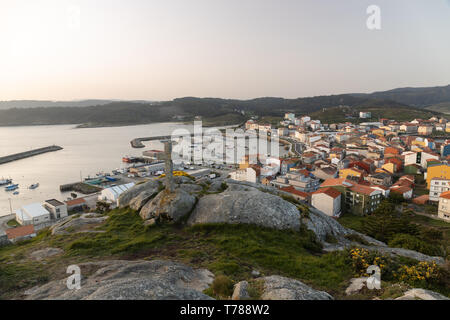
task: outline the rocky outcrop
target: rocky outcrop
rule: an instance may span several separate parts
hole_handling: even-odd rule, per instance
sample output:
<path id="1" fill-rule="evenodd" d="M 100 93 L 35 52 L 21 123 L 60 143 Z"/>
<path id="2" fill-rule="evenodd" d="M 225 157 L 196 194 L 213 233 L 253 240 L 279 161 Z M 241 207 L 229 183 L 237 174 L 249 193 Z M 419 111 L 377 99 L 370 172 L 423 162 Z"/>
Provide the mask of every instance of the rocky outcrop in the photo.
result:
<path id="1" fill-rule="evenodd" d="M 346 295 L 352 295 L 357 293 L 363 289 L 366 285 L 367 277 L 362 277 L 358 278 L 353 278 L 350 280 L 350 284 L 346 289 L 345 291 Z"/>
<path id="2" fill-rule="evenodd" d="M 155 180 L 150 180 L 150 181 L 136 185 L 130 189 L 120 195 L 118 199 L 118 204 L 120 208 L 122 208 L 130 205 L 131 201 L 135 198 L 139 196 L 142 198 L 140 199 L 145 199 L 146 195 L 151 194 L 149 193 L 154 194 L 158 192 L 160 185 L 159 181 Z M 146 193 L 141 196 L 139 195 L 144 192 Z"/>
<path id="3" fill-rule="evenodd" d="M 49 299 L 54 300 L 171 300 L 175 299 L 190 300 L 211 300 L 212 298 L 202 293 L 212 283 L 214 276 L 211 272 L 205 269 L 193 269 L 185 265 L 169 261 L 156 260 L 150 261 L 122 261 L 104 261 L 79 264 L 82 275 L 84 269 L 96 270 L 93 274 L 82 277 L 81 289 L 75 290 L 68 290 L 66 283 L 66 279 L 53 281 L 25 292 L 26 299 L 33 300 Z"/>
<path id="4" fill-rule="evenodd" d="M 250 297 L 248 291 L 248 285 L 249 285 L 247 281 L 241 281 L 234 286 L 234 290 L 232 296 L 232 300 L 242 300 L 249 299 Z"/>
<path id="5" fill-rule="evenodd" d="M 80 216 L 76 215 L 65 218 L 61 221 L 53 225 L 49 228 L 53 235 L 62 235 L 71 233 L 90 232 L 103 232 L 101 231 L 95 231 L 91 229 L 97 226 L 102 223 L 110 217 L 103 215 L 95 213 L 85 213 Z"/>
<path id="6" fill-rule="evenodd" d="M 434 262 L 437 264 L 441 265 L 445 264 L 445 260 L 443 257 L 433 256 L 429 256 L 416 251 L 400 248 L 393 248 L 385 246 L 367 245 L 357 244 L 353 242 L 346 242 L 348 243 L 330 244 L 325 244 L 323 250 L 327 252 L 337 251 L 341 251 L 347 248 L 357 245 L 358 247 L 366 249 L 370 251 L 376 251 L 382 254 L 389 255 L 393 257 L 400 256 L 409 258 L 417 260 L 417 261 Z"/>
<path id="7" fill-rule="evenodd" d="M 141 209 L 140 214 L 141 218 L 145 220 L 153 218 L 172 221 L 178 221 L 186 215 L 191 212 L 196 202 L 196 198 L 185 191 L 181 189 L 176 189 L 174 192 L 170 193 L 165 190 L 160 192 L 154 199 L 149 202 Z"/>
<path id="8" fill-rule="evenodd" d="M 266 300 L 333 300 L 333 297 L 327 293 L 323 291 L 319 291 L 312 288 L 297 280 L 275 275 L 267 277 L 257 279 L 264 282 L 263 294 L 261 295 L 261 299 Z"/>
<path id="9" fill-rule="evenodd" d="M 62 254 L 64 252 L 62 249 L 58 248 L 53 248 L 49 247 L 39 250 L 35 251 L 30 254 L 31 259 L 40 261 L 50 257 Z"/>
<path id="10" fill-rule="evenodd" d="M 129 203 L 129 207 L 132 209 L 137 211 L 141 209 L 146 203 L 152 199 L 152 197 L 156 195 L 158 191 L 158 189 L 154 188 L 150 188 L 150 189 L 142 191 L 142 192 L 132 199 Z"/>
<path id="11" fill-rule="evenodd" d="M 204 189 L 199 185 L 193 184 L 182 184 L 177 188 L 181 189 L 186 192 L 190 194 L 195 194 L 200 192 Z"/>
<path id="12" fill-rule="evenodd" d="M 296 206 L 284 200 L 279 197 L 268 193 L 264 193 L 255 189 L 246 192 L 238 191 L 230 191 L 231 186 L 224 193 L 207 195 L 201 198 L 191 215 L 188 221 L 189 225 L 203 224 L 208 223 L 253 224 L 265 227 L 280 229 L 291 229 L 298 230 L 300 226 L 300 215 Z"/>
<path id="13" fill-rule="evenodd" d="M 415 288 L 410 290 L 409 290 L 402 296 L 395 299 L 396 300 L 418 300 L 416 299 L 425 300 L 450 300 L 448 297 L 444 296 L 443 295 L 429 290 Z"/>

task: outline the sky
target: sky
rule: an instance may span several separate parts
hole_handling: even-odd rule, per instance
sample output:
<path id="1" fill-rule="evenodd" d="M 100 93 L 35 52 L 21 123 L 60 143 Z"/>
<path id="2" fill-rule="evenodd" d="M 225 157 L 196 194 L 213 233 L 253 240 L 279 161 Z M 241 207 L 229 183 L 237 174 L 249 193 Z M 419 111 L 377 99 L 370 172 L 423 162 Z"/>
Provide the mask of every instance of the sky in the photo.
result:
<path id="1" fill-rule="evenodd" d="M 187 96 L 246 99 L 267 96 L 291 98 L 331 94 L 378 91 L 407 86 L 418 87 L 450 84 L 450 0 L 309 0 L 60 0 L 0 0 L 0 100 L 72 100 L 83 99 L 166 100 Z M 369 30 L 366 24 L 369 15 L 366 11 L 369 5 L 376 5 L 380 7 L 381 30 Z"/>

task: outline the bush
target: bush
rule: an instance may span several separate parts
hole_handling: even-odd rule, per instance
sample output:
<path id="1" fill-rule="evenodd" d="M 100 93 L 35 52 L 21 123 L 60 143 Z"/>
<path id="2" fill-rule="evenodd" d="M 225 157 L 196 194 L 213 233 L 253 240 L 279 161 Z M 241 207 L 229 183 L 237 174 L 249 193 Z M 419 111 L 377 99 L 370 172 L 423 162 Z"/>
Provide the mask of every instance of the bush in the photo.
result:
<path id="1" fill-rule="evenodd" d="M 397 247 L 417 251 L 429 255 L 444 255 L 440 247 L 424 241 L 415 236 L 408 234 L 397 234 L 387 243 L 391 247 Z"/>
<path id="2" fill-rule="evenodd" d="M 229 297 L 233 294 L 234 284 L 232 280 L 226 276 L 224 275 L 218 275 L 213 282 L 211 287 L 214 294 L 221 297 Z"/>

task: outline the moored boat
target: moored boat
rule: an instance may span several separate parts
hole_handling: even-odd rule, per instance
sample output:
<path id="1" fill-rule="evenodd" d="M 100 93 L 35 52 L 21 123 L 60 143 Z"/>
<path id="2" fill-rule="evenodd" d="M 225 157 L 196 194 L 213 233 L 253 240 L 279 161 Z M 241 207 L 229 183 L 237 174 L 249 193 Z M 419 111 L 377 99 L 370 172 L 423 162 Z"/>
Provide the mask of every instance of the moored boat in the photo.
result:
<path id="1" fill-rule="evenodd" d="M 8 191 L 13 191 L 17 189 L 18 189 L 19 185 L 18 184 L 15 184 L 5 187 L 5 190 Z"/>
<path id="2" fill-rule="evenodd" d="M 31 185 L 30 184 L 29 189 L 37 189 L 35 188 L 39 187 L 39 183 L 36 183 Z"/>
<path id="3" fill-rule="evenodd" d="M 12 179 L 4 179 L 0 180 L 0 186 L 4 185 L 8 185 L 8 184 L 12 183 Z"/>

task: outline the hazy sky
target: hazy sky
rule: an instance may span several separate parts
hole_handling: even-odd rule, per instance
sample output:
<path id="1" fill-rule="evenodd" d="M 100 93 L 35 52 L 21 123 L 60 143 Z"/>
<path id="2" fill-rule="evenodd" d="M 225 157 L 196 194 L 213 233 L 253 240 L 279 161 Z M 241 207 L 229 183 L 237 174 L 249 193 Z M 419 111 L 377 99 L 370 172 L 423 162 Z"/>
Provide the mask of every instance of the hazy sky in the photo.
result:
<path id="1" fill-rule="evenodd" d="M 139 99 L 163 100 L 186 96 L 238 98 L 251 98 L 263 96 L 277 96 L 290 98 L 326 94 L 375 91 L 405 86 L 422 86 L 445 85 L 450 84 L 450 0 L 229 0 L 12 0 L 0 0 L 0 100 L 25 99 L 39 99 L 64 100 L 92 98 Z M 381 8 L 381 30 L 368 30 L 366 8 L 374 3 Z"/>

